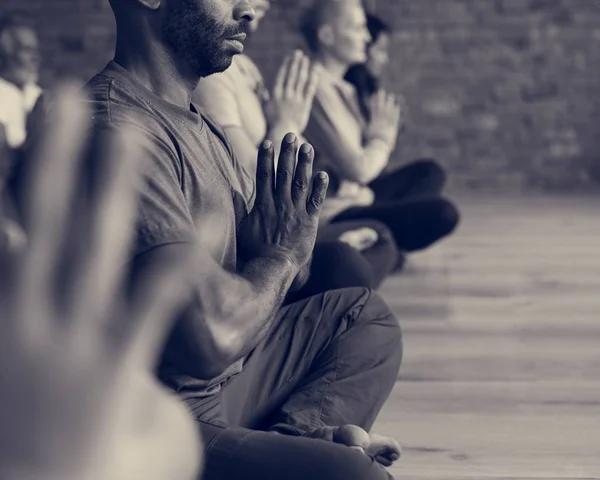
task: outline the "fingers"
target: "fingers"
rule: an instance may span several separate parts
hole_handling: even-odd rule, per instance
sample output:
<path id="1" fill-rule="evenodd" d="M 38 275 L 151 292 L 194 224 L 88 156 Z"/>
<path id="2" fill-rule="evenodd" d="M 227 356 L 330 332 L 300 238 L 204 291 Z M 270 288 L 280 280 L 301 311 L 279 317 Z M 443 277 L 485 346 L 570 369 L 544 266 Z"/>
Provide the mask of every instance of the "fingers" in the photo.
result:
<path id="1" fill-rule="evenodd" d="M 81 154 L 86 137 L 85 132 L 90 118 L 85 108 L 83 99 L 78 88 L 73 86 L 65 86 L 58 91 L 53 115 L 34 159 L 33 167 L 29 173 L 26 212 L 28 243 L 29 247 L 22 271 L 20 291 L 30 298 L 24 302 L 40 303 L 40 298 L 46 298 L 45 294 L 53 285 L 53 277 L 56 265 L 61 261 L 61 246 L 67 233 L 67 223 Z"/>
<path id="2" fill-rule="evenodd" d="M 311 65 L 310 59 L 301 51 L 297 49 L 293 54 L 286 56 L 278 72 L 273 90 L 276 97 L 281 98 L 285 97 L 290 99 L 305 100 L 311 101 L 314 97 L 320 76 L 321 68 Z"/>
<path id="3" fill-rule="evenodd" d="M 292 55 L 287 55 L 284 59 L 278 71 L 275 82 L 274 86 L 273 91 L 275 98 L 282 98 L 284 94 L 286 85 L 287 84 L 288 74 L 293 57 Z"/>
<path id="4" fill-rule="evenodd" d="M 296 80 L 294 87 L 294 93 L 298 99 L 304 98 L 305 91 L 308 83 L 311 72 L 310 61 L 308 57 L 302 53 L 298 51 L 298 70 Z"/>
<path id="5" fill-rule="evenodd" d="M 306 101 L 311 103 L 311 106 L 314 98 L 316 94 L 319 83 L 321 77 L 322 71 L 321 67 L 314 64 L 310 70 L 309 76 L 304 92 L 304 97 Z"/>
<path id="6" fill-rule="evenodd" d="M 283 204 L 291 202 L 291 194 L 292 182 L 294 178 L 294 173 L 296 165 L 297 151 L 297 137 L 292 133 L 288 133 L 283 139 L 277 167 L 276 181 L 275 198 L 279 204 Z"/>
<path id="7" fill-rule="evenodd" d="M 402 95 L 396 96 L 397 113 L 399 120 L 404 121 L 406 117 L 407 111 L 407 103 L 405 97 Z"/>
<path id="8" fill-rule="evenodd" d="M 301 71 L 303 66 L 304 56 L 300 51 L 296 51 L 292 56 L 292 58 L 289 70 L 285 89 L 285 93 L 288 98 L 298 98 L 297 91 L 298 86 L 300 82 Z"/>
<path id="9" fill-rule="evenodd" d="M 265 140 L 259 149 L 257 161 L 256 184 L 256 196 L 255 203 L 259 206 L 265 206 L 270 205 L 273 201 L 275 182 L 274 150 L 273 145 L 270 141 Z"/>
<path id="10" fill-rule="evenodd" d="M 74 260 L 82 263 L 76 267 L 71 295 L 74 303 L 74 319 L 104 319 L 110 316 L 110 309 L 123 278 L 124 268 L 130 250 L 135 222 L 136 202 L 137 195 L 135 186 L 139 176 L 139 167 L 141 156 L 141 135 L 132 127 L 117 130 L 113 130 L 97 138 L 93 145 L 92 160 L 97 169 L 91 184 L 91 197 L 89 202 L 81 201 L 85 208 L 81 216 L 76 218 L 83 220 L 81 225 L 76 226 L 76 231 L 87 228 L 86 244 Z M 120 317 L 115 321 L 123 321 Z"/>
<path id="11" fill-rule="evenodd" d="M 292 189 L 292 200 L 296 206 L 298 208 L 306 205 L 313 172 L 313 167 L 314 151 L 311 145 L 305 143 L 300 149 L 298 157 L 298 161 L 295 173 Z"/>
<path id="12" fill-rule="evenodd" d="M 324 172 L 319 172 L 313 181 L 312 191 L 307 203 L 307 213 L 312 216 L 319 216 L 325 199 L 329 181 L 328 175 Z"/>
<path id="13" fill-rule="evenodd" d="M 328 185 L 328 175 L 322 171 L 312 181 L 314 155 L 314 150 L 310 144 L 303 144 L 298 155 L 298 161 L 296 167 L 297 143 L 296 135 L 288 134 L 283 141 L 277 172 L 276 192 L 275 197 L 277 202 L 284 204 L 291 201 L 296 208 L 306 208 L 306 212 L 312 216 L 319 216 L 325 198 Z M 312 183 L 312 192 L 311 189 L 311 179 Z"/>
<path id="14" fill-rule="evenodd" d="M 0 259 L 23 251 L 27 243 L 27 238 L 25 233 L 19 225 L 13 221 L 7 218 L 0 218 Z"/>

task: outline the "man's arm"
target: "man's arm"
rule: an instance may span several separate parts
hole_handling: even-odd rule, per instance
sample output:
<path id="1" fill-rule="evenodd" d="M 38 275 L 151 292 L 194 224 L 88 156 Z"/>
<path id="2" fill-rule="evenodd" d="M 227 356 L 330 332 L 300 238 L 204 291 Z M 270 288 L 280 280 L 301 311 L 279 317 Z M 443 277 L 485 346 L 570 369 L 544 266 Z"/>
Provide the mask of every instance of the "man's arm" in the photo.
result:
<path id="1" fill-rule="evenodd" d="M 239 275 L 227 272 L 211 258 L 205 245 L 220 239 L 207 238 L 206 233 L 212 231 L 209 224 L 196 226 L 187 208 L 180 186 L 179 161 L 167 143 L 138 127 L 145 160 L 138 215 L 136 255 L 132 265 L 130 289 L 143 289 L 147 278 L 160 273 L 160 265 L 176 260 L 189 253 L 191 249 L 197 250 L 196 262 L 191 267 L 193 295 L 174 332 L 183 347 L 175 360 L 185 364 L 186 372 L 202 379 L 211 379 L 223 372 L 230 365 L 254 349 L 268 329 L 290 286 L 303 265 L 307 263 L 314 246 L 318 217 L 328 182 L 320 175 L 312 182 L 312 153 L 301 153 L 296 167 L 297 144 L 288 142 L 283 148 L 280 158 L 281 166 L 275 174 L 272 144 L 260 151 L 257 173 L 257 193 L 254 209 L 238 228 L 238 236 L 246 263 Z M 96 145 L 104 145 L 108 139 L 103 139 L 102 135 L 114 135 L 114 130 L 123 127 L 116 123 L 96 127 Z M 196 244 L 201 238 L 205 246 Z M 277 174 L 277 188 L 273 180 Z"/>
<path id="2" fill-rule="evenodd" d="M 181 172 L 178 158 L 166 141 L 139 127 L 135 127 L 143 153 L 143 180 L 140 185 L 135 254 L 131 267 L 130 288 L 134 290 L 146 288 L 147 279 L 160 274 L 162 265 L 167 265 L 194 251 L 196 262 L 191 266 L 190 277 L 193 294 L 173 333 L 184 347 L 179 356 L 189 373 L 204 379 L 210 379 L 221 373 L 232 363 L 252 350 L 260 338 L 261 332 L 268 327 L 274 312 L 281 304 L 299 268 L 283 255 L 257 256 L 246 263 L 240 275 L 226 271 L 209 255 L 209 242 L 219 242 L 220 238 L 210 238 L 211 232 L 220 232 L 219 228 L 211 228 L 210 219 L 192 219 L 180 187 Z M 124 123 L 115 122 L 95 127 L 94 146 L 106 145 L 117 130 L 124 128 Z"/>
<path id="3" fill-rule="evenodd" d="M 137 257 L 133 265 L 133 285 L 141 285 L 156 265 L 169 264 L 191 256 L 196 261 L 190 273 L 193 286 L 193 293 L 187 308 L 182 312 L 172 337 L 179 348 L 171 360 L 180 363 L 187 373 L 201 379 L 210 379 L 219 375 L 234 362 L 248 354 L 260 341 L 270 326 L 276 311 L 280 306 L 298 270 L 291 262 L 282 257 L 278 258 L 259 257 L 247 262 L 239 276 L 223 270 L 202 247 L 197 247 L 189 242 L 158 247 Z"/>
<path id="4" fill-rule="evenodd" d="M 259 149 L 243 125 L 242 116 L 236 90 L 236 79 L 233 75 L 242 75 L 236 68 L 223 74 L 212 76 L 202 80 L 193 95 L 193 100 L 223 129 L 239 163 L 243 166 L 246 171 L 255 174 L 257 166 L 257 157 Z M 316 85 L 317 73 L 308 71 L 308 59 L 297 54 L 295 58 L 290 56 L 285 59 L 278 75 L 278 83 L 282 84 L 276 92 L 276 101 L 271 105 L 271 109 L 278 112 L 275 116 L 278 120 L 267 131 L 266 138 L 272 142 L 275 149 L 274 153 L 276 160 L 279 155 L 279 140 L 291 131 L 299 136 L 301 132 L 295 132 L 298 128 L 294 124 L 297 111 L 305 112 L 312 101 Z M 290 286 L 289 291 L 298 291 L 305 285 L 308 280 L 310 269 L 310 260 L 300 271 Z M 294 101 L 290 106 L 283 101 L 283 85 L 288 83 L 294 86 L 298 91 L 290 90 L 290 94 Z M 291 111 L 295 113 L 290 120 L 285 113 Z M 296 68 L 292 69 L 293 60 L 297 63 Z M 299 81 L 298 77 L 302 77 L 303 81 Z M 301 116 L 309 115 L 301 112 Z M 308 88 L 309 80 L 312 86 Z M 300 65 L 304 60 L 304 66 Z"/>

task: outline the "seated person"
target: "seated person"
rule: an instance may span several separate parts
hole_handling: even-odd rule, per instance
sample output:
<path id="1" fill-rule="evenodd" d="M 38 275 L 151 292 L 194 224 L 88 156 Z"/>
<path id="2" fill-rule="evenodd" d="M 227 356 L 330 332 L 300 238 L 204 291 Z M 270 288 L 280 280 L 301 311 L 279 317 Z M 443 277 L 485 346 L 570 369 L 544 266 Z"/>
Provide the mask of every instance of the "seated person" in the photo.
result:
<path id="1" fill-rule="evenodd" d="M 5 17 L 0 22 L 0 183 L 4 183 L 9 172 L 12 168 L 12 161 L 15 155 L 15 151 L 21 148 L 26 141 L 28 116 L 33 110 L 41 94 L 41 89 L 37 84 L 39 73 L 40 58 L 38 41 L 36 32 L 23 20 L 11 17 Z"/>
<path id="2" fill-rule="evenodd" d="M 261 142 L 266 138 L 276 143 L 289 131 L 301 134 L 306 127 L 319 73 L 311 68 L 308 59 L 298 51 L 285 59 L 277 77 L 272 95 L 268 90 L 257 66 L 246 54 L 234 57 L 231 67 L 224 72 L 202 80 L 193 94 L 193 101 L 223 128 L 239 160 L 247 171 L 253 172 L 256 168 L 256 156 Z M 320 228 L 309 278 L 305 286 L 290 298 L 297 299 L 331 289 L 354 286 L 378 287 L 399 261 L 399 255 L 391 234 L 385 225 L 374 220 L 339 222 L 334 228 L 326 224 Z M 256 31 L 262 18 L 269 11 L 269 2 L 265 0 L 251 0 L 257 16 L 250 24 L 250 32 Z"/>
<path id="3" fill-rule="evenodd" d="M 353 85 L 356 91 L 362 115 L 366 123 L 371 122 L 371 105 L 375 95 L 380 91 L 379 82 L 389 62 L 389 52 L 391 37 L 391 29 L 383 20 L 367 12 L 367 25 L 371 39 L 367 49 L 367 59 L 365 63 L 355 65 L 349 69 L 344 79 Z M 401 168 L 389 168 L 371 183 L 371 188 L 377 192 L 378 198 L 399 199 L 431 198 L 440 196 L 446 182 L 446 174 L 442 167 L 436 161 L 423 159 L 412 162 Z M 403 126 L 401 118 L 400 131 Z"/>
<path id="4" fill-rule="evenodd" d="M 255 180 L 240 166 L 222 130 L 191 103 L 191 95 L 201 78 L 229 68 L 232 57 L 243 49 L 243 35 L 255 15 L 247 0 L 110 0 L 117 24 L 116 56 L 87 86 L 92 96 L 95 142 L 103 146 L 103 138 L 129 126 L 140 138 L 145 162 L 137 217 L 135 246 L 131 253 L 131 290 L 144 291 L 145 281 L 158 273 L 163 262 L 179 261 L 196 252 L 188 267 L 193 291 L 177 319 L 158 369 L 161 380 L 182 397 L 197 421 L 205 443 L 203 479 L 271 478 L 327 480 L 392 479 L 384 467 L 400 457 L 397 442 L 368 433 L 396 381 L 402 355 L 402 336 L 398 321 L 381 298 L 368 289 L 354 288 L 331 291 L 282 307 L 283 299 L 308 262 L 314 243 L 328 180 L 325 172 L 312 173 L 313 150 L 308 144 L 299 149 L 297 139 L 292 133 L 285 136 L 276 173 L 273 144 L 265 141 L 259 150 Z"/>
<path id="5" fill-rule="evenodd" d="M 452 232 L 458 223 L 458 213 L 454 205 L 442 198 L 428 198 L 398 199 L 394 181 L 384 181 L 381 189 L 378 179 L 388 164 L 390 155 L 396 144 L 400 119 L 400 106 L 395 98 L 380 90 L 370 103 L 370 121 L 365 121 L 354 87 L 343 79 L 350 65 L 366 61 L 366 47 L 370 40 L 364 8 L 359 0 L 318 0 L 308 12 L 303 27 L 303 32 L 315 61 L 320 63 L 323 69 L 305 136 L 315 146 L 317 164 L 330 174 L 332 187 L 323 212 L 333 222 L 361 219 L 373 219 L 385 223 L 392 232 L 399 249 L 410 252 L 425 248 Z"/>

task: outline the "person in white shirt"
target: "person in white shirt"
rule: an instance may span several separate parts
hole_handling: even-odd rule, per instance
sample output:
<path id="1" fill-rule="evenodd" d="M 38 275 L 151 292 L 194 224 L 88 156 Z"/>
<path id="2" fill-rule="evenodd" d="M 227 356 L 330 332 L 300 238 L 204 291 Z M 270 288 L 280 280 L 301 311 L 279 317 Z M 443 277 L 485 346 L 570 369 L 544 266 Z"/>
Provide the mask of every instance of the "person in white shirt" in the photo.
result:
<path id="1" fill-rule="evenodd" d="M 0 179 L 5 179 L 12 166 L 13 151 L 20 149 L 26 142 L 28 118 L 40 98 L 42 91 L 38 84 L 40 62 L 39 43 L 35 30 L 26 23 L 14 18 L 7 17 L 0 22 Z"/>
<path id="2" fill-rule="evenodd" d="M 285 58 L 276 78 L 274 88 L 270 92 L 258 67 L 249 56 L 241 54 L 234 57 L 231 65 L 226 71 L 202 79 L 193 95 L 194 102 L 224 129 L 240 163 L 252 174 L 256 169 L 257 151 L 265 138 L 277 144 L 276 140 L 289 131 L 301 136 L 308 120 L 313 98 L 321 69 L 311 67 L 308 57 L 298 50 Z M 355 220 L 331 225 L 324 222 L 320 227 L 308 281 L 301 290 L 290 296 L 290 300 L 296 300 L 328 290 L 352 286 L 377 288 L 403 258 L 396 248 L 391 232 L 385 225 L 374 220 Z M 250 32 L 258 30 L 261 20 L 270 8 L 269 0 L 252 0 L 251 3 L 256 12 L 256 17 L 249 25 Z"/>
<path id="3" fill-rule="evenodd" d="M 26 24 L 10 18 L 0 23 L 0 121 L 6 143 L 12 148 L 18 148 L 23 144 L 26 138 L 26 127 L 27 115 L 32 111 L 42 92 L 38 84 L 40 60 L 39 43 L 35 30 Z"/>

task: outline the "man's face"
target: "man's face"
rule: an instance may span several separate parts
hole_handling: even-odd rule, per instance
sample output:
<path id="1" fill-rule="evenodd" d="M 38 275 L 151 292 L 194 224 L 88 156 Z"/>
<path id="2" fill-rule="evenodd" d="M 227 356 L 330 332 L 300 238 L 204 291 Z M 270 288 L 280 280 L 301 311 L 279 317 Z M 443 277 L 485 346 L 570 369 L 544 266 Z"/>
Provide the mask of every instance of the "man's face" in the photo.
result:
<path id="1" fill-rule="evenodd" d="M 4 32 L 2 42 L 3 47 L 4 69 L 11 79 L 20 85 L 38 81 L 40 62 L 39 42 L 36 34 L 32 29 L 25 27 L 15 27 L 9 29 Z"/>
<path id="2" fill-rule="evenodd" d="M 243 52 L 243 42 L 248 32 L 250 20 L 254 17 L 254 12 L 247 0 L 170 0 L 167 4 L 162 29 L 163 39 L 170 48 L 191 67 L 194 73 L 202 78 L 215 73 L 225 71 L 231 64 L 233 55 Z"/>
<path id="3" fill-rule="evenodd" d="M 251 22 L 249 27 L 251 32 L 256 32 L 259 26 L 261 20 L 263 19 L 270 9 L 270 0 L 251 0 L 252 6 L 255 12 L 255 19 Z"/>
<path id="4" fill-rule="evenodd" d="M 341 8 L 340 7 L 339 16 L 336 21 L 332 23 L 333 38 L 333 42 L 331 47 L 334 54 L 338 59 L 349 65 L 357 63 L 362 63 L 366 61 L 366 50 L 371 37 L 367 27 L 367 21 L 364 9 L 358 4 L 348 4 Z"/>

